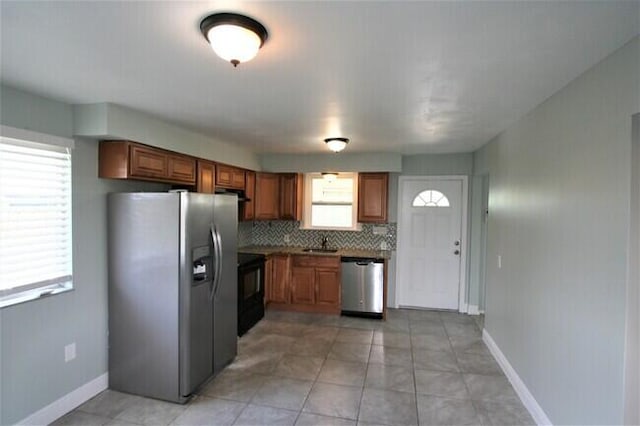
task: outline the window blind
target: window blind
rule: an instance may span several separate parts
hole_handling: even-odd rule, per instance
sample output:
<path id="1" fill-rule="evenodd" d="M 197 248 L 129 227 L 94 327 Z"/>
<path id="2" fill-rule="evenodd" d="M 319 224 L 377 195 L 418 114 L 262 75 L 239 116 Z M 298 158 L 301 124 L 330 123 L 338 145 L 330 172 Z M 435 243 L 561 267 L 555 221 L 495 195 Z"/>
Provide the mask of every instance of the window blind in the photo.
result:
<path id="1" fill-rule="evenodd" d="M 35 289 L 50 289 L 60 286 L 70 287 L 72 280 L 71 176 L 71 156 L 69 148 L 65 147 L 24 142 L 2 137 L 0 141 L 0 298 Z"/>

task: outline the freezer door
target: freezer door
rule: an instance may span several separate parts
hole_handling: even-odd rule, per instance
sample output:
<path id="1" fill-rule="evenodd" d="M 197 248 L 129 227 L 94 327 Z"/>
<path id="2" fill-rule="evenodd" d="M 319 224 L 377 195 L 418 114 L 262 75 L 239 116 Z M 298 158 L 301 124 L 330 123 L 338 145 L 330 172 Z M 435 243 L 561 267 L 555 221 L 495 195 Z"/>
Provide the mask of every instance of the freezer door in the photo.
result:
<path id="1" fill-rule="evenodd" d="M 212 321 L 213 311 L 211 295 L 214 272 L 213 263 L 214 255 L 210 230 L 213 219 L 214 196 L 210 194 L 181 193 L 181 218 L 180 225 L 181 245 L 180 256 L 181 260 L 180 279 L 181 298 L 180 309 L 181 328 L 180 343 L 181 350 L 180 379 L 180 391 L 182 396 L 191 395 L 197 387 L 207 380 L 213 373 L 212 365 L 213 359 L 212 340 L 213 330 Z"/>
<path id="2" fill-rule="evenodd" d="M 179 335 L 179 210 L 179 195 L 166 193 L 111 193 L 108 197 L 109 325 L 109 388 L 116 390 L 160 399 L 182 402 L 179 392 L 180 364 Z"/>
<path id="3" fill-rule="evenodd" d="M 214 234 L 218 236 L 218 256 L 217 260 L 218 270 L 218 279 L 214 286 L 213 309 L 213 365 L 214 373 L 218 372 L 233 360 L 237 353 L 237 298 L 238 294 L 237 277 L 237 229 L 238 203 L 236 194 L 216 194 L 214 212 Z"/>

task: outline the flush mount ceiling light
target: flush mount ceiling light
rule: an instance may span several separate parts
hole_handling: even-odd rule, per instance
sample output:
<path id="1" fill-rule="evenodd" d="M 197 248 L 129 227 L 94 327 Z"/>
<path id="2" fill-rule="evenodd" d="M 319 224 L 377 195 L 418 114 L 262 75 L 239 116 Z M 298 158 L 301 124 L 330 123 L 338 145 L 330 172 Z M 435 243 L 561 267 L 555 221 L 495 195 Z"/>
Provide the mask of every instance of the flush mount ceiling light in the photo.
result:
<path id="1" fill-rule="evenodd" d="M 337 138 L 328 138 L 324 140 L 327 145 L 329 149 L 335 152 L 339 152 L 343 150 L 346 146 L 349 141 L 349 139 L 347 138 L 343 138 L 339 137 Z"/>
<path id="2" fill-rule="evenodd" d="M 330 172 L 322 172 L 321 174 L 323 178 L 329 182 L 331 182 L 335 181 L 338 177 L 338 173 Z"/>
<path id="3" fill-rule="evenodd" d="M 248 61 L 254 58 L 268 37 L 268 33 L 265 27 L 257 21 L 246 16 L 233 13 L 216 13 L 208 16 L 201 21 L 200 26 L 201 31 L 205 38 L 210 44 L 212 48 L 217 55 L 225 60 L 231 62 L 236 68 L 239 63 Z"/>

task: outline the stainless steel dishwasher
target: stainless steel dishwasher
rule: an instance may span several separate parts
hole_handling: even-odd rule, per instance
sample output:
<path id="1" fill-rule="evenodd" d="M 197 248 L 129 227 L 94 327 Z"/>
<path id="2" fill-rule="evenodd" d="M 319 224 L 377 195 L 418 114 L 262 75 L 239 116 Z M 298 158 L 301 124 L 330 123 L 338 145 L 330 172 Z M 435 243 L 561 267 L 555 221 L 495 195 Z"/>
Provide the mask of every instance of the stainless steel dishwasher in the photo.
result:
<path id="1" fill-rule="evenodd" d="M 378 318 L 382 318 L 383 310 L 384 263 L 383 259 L 364 258 L 354 257 L 343 257 L 341 261 L 342 271 L 342 278 L 341 282 L 342 292 L 342 314 Z"/>

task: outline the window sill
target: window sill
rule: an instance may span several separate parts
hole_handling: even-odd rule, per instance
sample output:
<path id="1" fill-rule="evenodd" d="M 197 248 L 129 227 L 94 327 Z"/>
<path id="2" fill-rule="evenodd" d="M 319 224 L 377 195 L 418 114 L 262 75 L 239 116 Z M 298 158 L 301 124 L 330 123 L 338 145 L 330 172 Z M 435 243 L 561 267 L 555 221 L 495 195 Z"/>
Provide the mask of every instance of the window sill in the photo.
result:
<path id="1" fill-rule="evenodd" d="M 26 290 L 22 292 L 12 294 L 0 298 L 0 308 L 3 308 L 39 299 L 63 293 L 74 290 L 71 282 L 68 283 L 52 285 L 35 289 Z"/>

